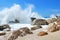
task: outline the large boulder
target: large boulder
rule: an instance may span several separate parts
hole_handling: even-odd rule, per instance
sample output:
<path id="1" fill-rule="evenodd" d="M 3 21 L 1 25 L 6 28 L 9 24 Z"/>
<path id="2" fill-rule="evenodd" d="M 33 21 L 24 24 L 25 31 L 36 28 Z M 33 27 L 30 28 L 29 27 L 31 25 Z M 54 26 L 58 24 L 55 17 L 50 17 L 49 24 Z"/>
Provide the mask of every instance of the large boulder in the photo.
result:
<path id="1" fill-rule="evenodd" d="M 58 20 L 55 18 L 51 18 L 47 20 L 48 23 L 52 23 Z"/>
<path id="2" fill-rule="evenodd" d="M 57 19 L 57 25 L 60 25 L 60 19 Z"/>
<path id="3" fill-rule="evenodd" d="M 57 31 L 56 30 L 57 25 L 55 23 L 51 23 L 47 26 L 49 26 L 48 29 L 48 31 L 53 32 Z"/>
<path id="4" fill-rule="evenodd" d="M 0 26 L 0 30 L 3 31 L 3 30 L 8 28 L 10 30 L 11 29 L 9 25 L 7 24 L 2 25 Z"/>
<path id="5" fill-rule="evenodd" d="M 56 30 L 60 30 L 60 25 L 57 25 L 56 28 Z"/>
<path id="6" fill-rule="evenodd" d="M 12 35 L 9 35 L 8 40 L 13 40 L 17 39 L 19 35 L 21 35 L 22 32 L 19 30 L 15 30 L 11 33 L 10 34 Z"/>
<path id="7" fill-rule="evenodd" d="M 42 19 L 36 19 L 31 23 L 34 25 L 48 25 L 48 22 L 46 20 Z"/>
<path id="8" fill-rule="evenodd" d="M 29 28 L 25 27 L 21 28 L 20 27 L 20 31 L 25 32 L 27 34 L 32 34 L 31 30 Z"/>
<path id="9" fill-rule="evenodd" d="M 19 29 L 18 30 L 14 30 L 8 38 L 8 40 L 14 40 L 18 38 L 18 36 L 21 36 L 22 37 L 26 35 L 27 34 L 32 34 L 32 33 L 29 28 L 25 27 Z"/>

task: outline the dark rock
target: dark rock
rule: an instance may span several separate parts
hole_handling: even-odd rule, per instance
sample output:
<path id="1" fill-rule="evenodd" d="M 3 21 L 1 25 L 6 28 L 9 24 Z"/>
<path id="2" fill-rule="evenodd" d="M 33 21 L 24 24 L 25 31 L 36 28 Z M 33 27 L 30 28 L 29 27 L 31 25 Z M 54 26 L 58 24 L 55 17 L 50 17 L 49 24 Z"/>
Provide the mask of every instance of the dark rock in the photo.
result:
<path id="1" fill-rule="evenodd" d="M 7 33 L 3 32 L 0 32 L 0 36 L 5 35 Z"/>
<path id="2" fill-rule="evenodd" d="M 31 30 L 35 30 L 43 27 L 39 26 L 41 25 L 36 25 L 33 27 L 31 27 Z"/>
<path id="3" fill-rule="evenodd" d="M 9 31 L 11 29 L 9 25 L 7 24 L 2 25 L 0 27 L 1 32 L 2 31 L 7 28 L 9 28 Z"/>
<path id="4" fill-rule="evenodd" d="M 48 22 L 46 20 L 42 19 L 35 19 L 32 24 L 35 25 L 48 25 Z"/>

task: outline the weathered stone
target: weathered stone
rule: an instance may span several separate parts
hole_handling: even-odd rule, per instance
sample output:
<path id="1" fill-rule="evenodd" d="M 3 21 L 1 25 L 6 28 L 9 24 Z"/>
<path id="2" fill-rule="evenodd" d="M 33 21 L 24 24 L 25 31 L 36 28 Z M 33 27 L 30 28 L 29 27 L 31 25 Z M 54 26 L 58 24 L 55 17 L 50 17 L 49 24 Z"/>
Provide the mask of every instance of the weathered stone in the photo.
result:
<path id="1" fill-rule="evenodd" d="M 32 34 L 31 30 L 29 28 L 25 27 L 21 28 L 20 27 L 20 31 L 22 31 L 26 33 L 27 34 Z"/>
<path id="2" fill-rule="evenodd" d="M 35 25 L 48 25 L 48 22 L 46 20 L 42 19 L 35 19 L 32 24 Z"/>
<path id="3" fill-rule="evenodd" d="M 60 25 L 60 20 L 57 20 L 57 25 Z"/>
<path id="4" fill-rule="evenodd" d="M 49 24 L 54 22 L 58 20 L 55 18 L 51 18 L 46 21 L 49 23 Z"/>
<path id="5" fill-rule="evenodd" d="M 0 26 L 0 30 L 3 31 L 5 29 L 9 28 L 10 31 L 10 26 L 7 24 L 5 24 Z"/>
<path id="6" fill-rule="evenodd" d="M 0 36 L 5 35 L 7 33 L 3 32 L 0 32 Z"/>
<path id="7" fill-rule="evenodd" d="M 48 31 L 51 32 L 55 32 L 56 30 L 56 28 L 54 27 L 50 27 Z"/>
<path id="8" fill-rule="evenodd" d="M 19 34 L 20 36 L 22 32 L 19 30 L 15 30 L 15 32 L 14 30 L 10 36 L 9 36 L 8 40 L 16 40 L 14 39 L 18 38 Z"/>
<path id="9" fill-rule="evenodd" d="M 57 25 L 54 23 L 50 23 L 49 26 L 48 31 L 53 32 L 57 31 L 56 30 Z"/>
<path id="10" fill-rule="evenodd" d="M 41 25 L 36 25 L 33 27 L 31 27 L 31 30 L 35 30 L 43 27 L 39 26 Z"/>
<path id="11" fill-rule="evenodd" d="M 38 33 L 38 36 L 43 36 L 48 35 L 48 33 L 43 31 L 42 31 Z"/>
<path id="12" fill-rule="evenodd" d="M 57 25 L 56 30 L 60 30 L 60 25 Z"/>

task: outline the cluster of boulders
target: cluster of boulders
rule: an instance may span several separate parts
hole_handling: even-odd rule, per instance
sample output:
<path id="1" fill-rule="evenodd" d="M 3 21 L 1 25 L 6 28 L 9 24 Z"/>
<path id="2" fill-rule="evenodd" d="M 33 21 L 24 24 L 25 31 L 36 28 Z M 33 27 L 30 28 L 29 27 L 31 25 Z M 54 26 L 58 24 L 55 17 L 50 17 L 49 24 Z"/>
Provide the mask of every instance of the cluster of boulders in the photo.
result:
<path id="1" fill-rule="evenodd" d="M 48 32 L 55 32 L 59 30 L 60 30 L 60 17 L 58 17 L 56 18 L 48 19 L 47 22 L 49 23 L 48 26 L 47 32 L 43 31 L 39 32 L 38 35 L 39 36 L 43 36 L 48 34 Z"/>
<path id="2" fill-rule="evenodd" d="M 40 25 L 48 25 L 48 29 L 47 29 L 48 31 L 42 31 L 41 31 L 36 35 L 41 36 L 48 35 L 48 32 L 49 31 L 49 32 L 54 32 L 60 30 L 60 17 L 56 17 L 58 18 L 53 18 L 46 20 L 44 19 L 40 19 L 32 18 L 32 25 L 35 26 L 30 28 L 32 29 L 30 29 L 26 27 L 21 28 L 17 30 L 15 30 L 12 32 L 10 34 L 8 38 L 8 40 L 14 40 L 20 36 L 21 37 L 22 37 L 28 34 L 33 34 L 32 30 L 35 30 L 43 27 Z M 0 31 L 2 31 L 8 28 L 9 30 L 8 31 L 11 29 L 9 25 L 7 24 L 3 25 L 0 25 Z M 0 35 L 5 35 L 7 33 L 0 33 Z M 20 22 L 16 19 L 15 22 L 18 23 Z"/>
<path id="3" fill-rule="evenodd" d="M 14 40 L 20 36 L 21 37 L 22 37 L 28 34 L 33 34 L 33 33 L 29 28 L 25 27 L 21 28 L 17 30 L 14 30 L 10 36 L 9 36 L 8 40 Z"/>

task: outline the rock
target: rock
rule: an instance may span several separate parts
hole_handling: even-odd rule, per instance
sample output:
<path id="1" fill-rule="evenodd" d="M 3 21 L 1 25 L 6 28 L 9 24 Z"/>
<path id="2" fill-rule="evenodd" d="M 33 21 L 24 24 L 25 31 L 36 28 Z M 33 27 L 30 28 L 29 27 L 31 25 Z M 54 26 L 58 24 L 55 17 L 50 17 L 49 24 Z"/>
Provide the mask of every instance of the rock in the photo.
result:
<path id="1" fill-rule="evenodd" d="M 43 36 L 48 35 L 48 33 L 43 31 L 42 31 L 38 33 L 38 36 Z"/>
<path id="2" fill-rule="evenodd" d="M 54 23 L 50 23 L 49 26 L 48 31 L 51 32 L 55 32 L 56 30 L 56 26 L 58 26 Z"/>
<path id="3" fill-rule="evenodd" d="M 15 40 L 15 39 L 19 37 L 17 36 L 21 36 L 22 37 L 26 35 L 27 34 L 33 34 L 33 32 L 31 32 L 29 28 L 25 27 L 24 27 L 22 28 L 21 28 L 12 32 L 12 33 L 8 39 L 9 40 Z"/>
<path id="4" fill-rule="evenodd" d="M 25 32 L 27 34 L 32 34 L 31 30 L 29 28 L 25 27 L 21 28 L 20 27 L 20 31 Z"/>
<path id="5" fill-rule="evenodd" d="M 32 17 L 31 18 L 32 23 L 36 18 Z"/>
<path id="6" fill-rule="evenodd" d="M 5 35 L 7 33 L 3 32 L 0 32 L 0 36 Z"/>
<path id="7" fill-rule="evenodd" d="M 31 27 L 31 30 L 35 30 L 43 27 L 39 26 L 41 25 L 36 25 L 33 27 Z"/>
<path id="8" fill-rule="evenodd" d="M 10 26 L 7 24 L 2 25 L 0 26 L 0 30 L 3 31 L 3 30 L 8 28 L 10 31 Z"/>
<path id="9" fill-rule="evenodd" d="M 60 30 L 60 25 L 57 25 L 56 30 Z"/>
<path id="10" fill-rule="evenodd" d="M 22 32 L 19 30 L 15 30 L 15 32 L 14 30 L 10 36 L 9 36 L 8 40 L 16 40 L 14 39 L 18 38 L 19 34 L 20 36 Z"/>
<path id="11" fill-rule="evenodd" d="M 35 19 L 32 23 L 32 25 L 48 25 L 48 22 L 46 20 L 42 19 Z"/>
<path id="12" fill-rule="evenodd" d="M 60 25 L 60 20 L 57 20 L 57 25 Z"/>
<path id="13" fill-rule="evenodd" d="M 14 21 L 10 21 L 7 23 L 19 23 L 21 22 L 17 19 L 14 19 Z"/>
<path id="14" fill-rule="evenodd" d="M 51 32 L 55 32 L 56 30 L 56 28 L 54 27 L 50 27 L 48 31 Z"/>
<path id="15" fill-rule="evenodd" d="M 46 21 L 49 23 L 49 24 L 54 22 L 58 20 L 55 18 L 51 18 Z"/>

